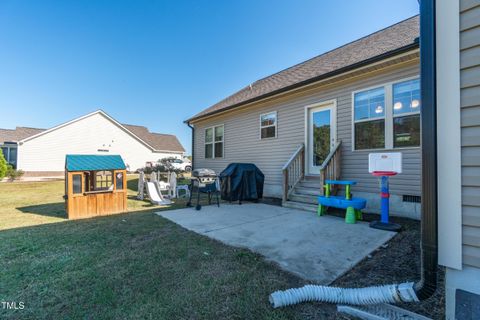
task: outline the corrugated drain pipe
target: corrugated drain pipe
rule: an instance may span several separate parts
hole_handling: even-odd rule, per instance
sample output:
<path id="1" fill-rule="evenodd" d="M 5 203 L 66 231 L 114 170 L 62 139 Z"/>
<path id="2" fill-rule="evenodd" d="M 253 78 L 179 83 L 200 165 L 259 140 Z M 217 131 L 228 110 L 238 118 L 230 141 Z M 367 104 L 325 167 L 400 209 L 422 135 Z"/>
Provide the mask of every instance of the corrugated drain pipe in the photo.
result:
<path id="1" fill-rule="evenodd" d="M 421 227 L 421 279 L 415 283 L 407 283 L 361 288 L 341 288 L 313 285 L 308 285 L 301 288 L 273 292 L 269 297 L 270 303 L 276 308 L 308 301 L 317 301 L 333 303 L 354 304 L 368 304 L 406 302 L 415 302 L 426 299 L 433 295 L 437 287 L 438 258 L 437 247 L 437 150 L 436 132 L 437 128 L 436 117 L 436 69 L 435 0 L 420 0 L 420 35 L 421 91 L 422 106 L 421 117 L 422 143 L 422 204 Z"/>

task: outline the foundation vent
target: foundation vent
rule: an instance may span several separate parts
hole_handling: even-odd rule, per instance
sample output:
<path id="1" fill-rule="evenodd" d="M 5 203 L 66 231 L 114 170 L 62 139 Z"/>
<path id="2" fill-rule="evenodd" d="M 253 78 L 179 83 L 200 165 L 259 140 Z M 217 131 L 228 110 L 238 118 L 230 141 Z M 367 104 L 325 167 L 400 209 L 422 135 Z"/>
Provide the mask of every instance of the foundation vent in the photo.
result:
<path id="1" fill-rule="evenodd" d="M 402 195 L 403 199 L 402 201 L 404 202 L 417 203 L 421 203 L 421 196 L 411 195 Z"/>

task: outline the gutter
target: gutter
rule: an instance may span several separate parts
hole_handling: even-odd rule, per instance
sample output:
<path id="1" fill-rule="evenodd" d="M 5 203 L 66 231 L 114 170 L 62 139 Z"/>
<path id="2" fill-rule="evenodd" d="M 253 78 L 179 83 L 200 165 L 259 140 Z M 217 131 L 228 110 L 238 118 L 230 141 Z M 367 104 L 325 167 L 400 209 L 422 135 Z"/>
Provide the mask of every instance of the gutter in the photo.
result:
<path id="1" fill-rule="evenodd" d="M 437 150 L 436 91 L 436 9 L 435 0 L 421 0 L 420 5 L 420 33 L 421 89 L 422 109 L 421 113 L 422 147 L 422 203 L 421 226 L 421 236 L 422 264 L 421 278 L 415 285 L 415 291 L 420 300 L 426 299 L 433 295 L 437 287 L 438 255 L 438 234 L 437 167 Z"/>
<path id="2" fill-rule="evenodd" d="M 191 164 L 192 170 L 193 172 L 194 166 L 194 151 L 195 133 L 195 129 L 188 121 L 184 123 L 188 124 L 187 125 L 192 131 L 191 151 Z"/>
<path id="3" fill-rule="evenodd" d="M 405 53 L 418 48 L 419 46 L 418 38 L 416 38 L 414 42 L 406 46 L 385 53 L 362 61 L 312 78 L 279 89 L 232 105 L 197 117 L 193 117 L 183 122 L 188 123 L 199 120 L 205 117 L 209 117 L 214 115 L 220 113 L 248 104 L 261 100 L 305 86 L 316 82 L 348 72 L 368 65 L 377 62 Z"/>

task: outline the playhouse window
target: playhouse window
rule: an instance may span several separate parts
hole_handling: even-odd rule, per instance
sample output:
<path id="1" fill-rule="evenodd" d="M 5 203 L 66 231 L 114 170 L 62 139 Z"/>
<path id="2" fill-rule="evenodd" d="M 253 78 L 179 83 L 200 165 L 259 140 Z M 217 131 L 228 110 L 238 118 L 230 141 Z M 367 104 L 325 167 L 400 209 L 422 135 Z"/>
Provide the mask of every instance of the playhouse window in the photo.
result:
<path id="1" fill-rule="evenodd" d="M 113 184 L 113 176 L 111 171 L 97 171 L 95 173 L 94 190 L 106 190 L 110 189 Z"/>
<path id="2" fill-rule="evenodd" d="M 124 179 L 123 174 L 122 172 L 117 172 L 116 175 L 116 190 L 123 190 L 123 183 Z"/>
<path id="3" fill-rule="evenodd" d="M 74 174 L 75 175 L 72 175 L 73 184 L 72 182 L 73 190 L 73 194 L 81 194 L 82 192 L 82 175 L 80 174 Z"/>

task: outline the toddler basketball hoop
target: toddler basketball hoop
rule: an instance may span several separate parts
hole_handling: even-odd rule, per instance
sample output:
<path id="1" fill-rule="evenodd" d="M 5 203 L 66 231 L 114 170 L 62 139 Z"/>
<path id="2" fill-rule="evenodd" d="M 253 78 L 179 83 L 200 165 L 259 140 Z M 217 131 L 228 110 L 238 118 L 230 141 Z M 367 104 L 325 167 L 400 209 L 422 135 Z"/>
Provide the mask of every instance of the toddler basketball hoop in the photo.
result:
<path id="1" fill-rule="evenodd" d="M 402 153 L 371 153 L 369 156 L 369 171 L 372 175 L 380 178 L 381 198 L 381 221 L 374 221 L 370 223 L 370 227 L 390 231 L 398 231 L 402 228 L 399 224 L 391 223 L 389 221 L 389 200 L 390 196 L 389 191 L 389 177 L 396 175 L 402 172 Z"/>

